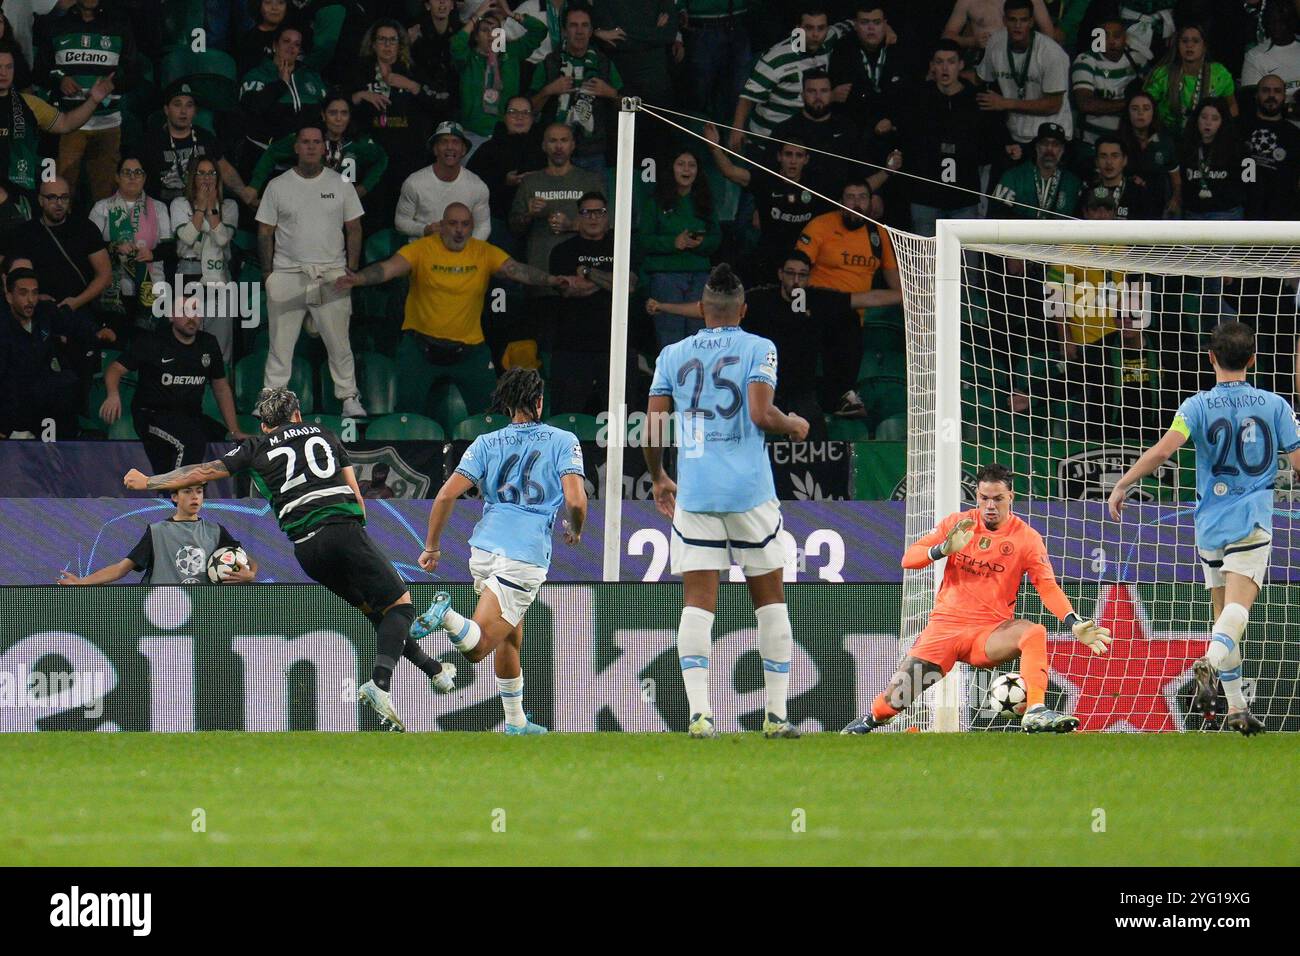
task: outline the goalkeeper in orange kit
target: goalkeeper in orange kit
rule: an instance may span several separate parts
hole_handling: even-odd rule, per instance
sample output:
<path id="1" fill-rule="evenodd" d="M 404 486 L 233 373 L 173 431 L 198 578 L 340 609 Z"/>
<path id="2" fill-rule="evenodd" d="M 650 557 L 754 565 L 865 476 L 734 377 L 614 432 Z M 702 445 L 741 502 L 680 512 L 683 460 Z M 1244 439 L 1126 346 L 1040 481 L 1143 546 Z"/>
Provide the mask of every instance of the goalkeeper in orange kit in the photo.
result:
<path id="1" fill-rule="evenodd" d="M 1072 629 L 1074 636 L 1096 654 L 1104 654 L 1111 640 L 1109 630 L 1078 616 L 1057 582 L 1041 534 L 1011 513 L 1013 477 L 1005 466 L 990 463 L 977 473 L 977 508 L 952 514 L 908 549 L 902 560 L 903 568 L 918 569 L 947 557 L 943 580 L 930 619 L 884 691 L 874 699 L 870 712 L 843 729 L 845 734 L 863 734 L 885 724 L 960 661 L 987 669 L 1021 657 L 1021 675 L 1027 690 L 1027 708 L 1022 720 L 1023 731 L 1067 733 L 1078 728 L 1079 719 L 1048 709 L 1044 702 L 1048 681 L 1047 632 L 1043 625 L 1013 617 L 1021 579 L 1027 574 L 1047 608 Z"/>

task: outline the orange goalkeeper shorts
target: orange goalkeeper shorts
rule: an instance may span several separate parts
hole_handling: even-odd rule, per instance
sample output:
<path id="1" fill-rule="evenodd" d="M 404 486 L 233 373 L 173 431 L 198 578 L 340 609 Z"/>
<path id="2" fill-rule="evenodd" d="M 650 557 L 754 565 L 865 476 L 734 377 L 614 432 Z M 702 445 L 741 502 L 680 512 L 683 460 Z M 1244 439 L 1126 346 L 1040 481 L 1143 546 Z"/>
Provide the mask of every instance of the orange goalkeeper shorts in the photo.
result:
<path id="1" fill-rule="evenodd" d="M 940 666 L 944 674 L 948 673 L 958 660 L 979 668 L 990 668 L 997 665 L 985 655 L 985 648 L 988 637 L 1005 622 L 956 624 L 952 622 L 932 622 L 923 630 L 908 653 L 911 656 Z"/>

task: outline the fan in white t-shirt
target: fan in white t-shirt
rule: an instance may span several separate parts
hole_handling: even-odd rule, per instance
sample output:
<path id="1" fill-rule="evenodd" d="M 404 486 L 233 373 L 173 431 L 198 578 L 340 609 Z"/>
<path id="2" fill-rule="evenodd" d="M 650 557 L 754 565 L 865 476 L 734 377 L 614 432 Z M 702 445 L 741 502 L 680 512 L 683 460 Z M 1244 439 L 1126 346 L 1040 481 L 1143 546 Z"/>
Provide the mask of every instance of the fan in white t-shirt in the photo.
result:
<path id="1" fill-rule="evenodd" d="M 1004 17 L 1005 29 L 997 32 L 990 38 L 977 71 L 978 78 L 993 87 L 978 94 L 977 99 L 982 109 L 1006 112 L 1009 132 L 1016 143 L 1026 144 L 1033 140 L 1043 122 L 1053 122 L 1062 127 L 1068 136 L 1073 137 L 1073 117 L 1067 94 L 1069 88 L 1070 60 L 1065 50 L 1051 38 L 1034 29 L 1032 0 L 1008 0 Z"/>

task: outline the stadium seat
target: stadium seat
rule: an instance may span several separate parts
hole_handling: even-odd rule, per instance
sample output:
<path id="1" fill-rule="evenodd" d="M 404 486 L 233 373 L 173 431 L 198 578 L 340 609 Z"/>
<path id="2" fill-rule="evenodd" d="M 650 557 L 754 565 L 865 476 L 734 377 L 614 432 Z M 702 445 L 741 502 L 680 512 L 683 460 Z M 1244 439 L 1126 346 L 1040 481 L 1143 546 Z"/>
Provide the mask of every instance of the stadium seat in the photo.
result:
<path id="1" fill-rule="evenodd" d="M 509 418 L 502 414 L 484 414 L 469 417 L 459 423 L 452 434 L 455 439 L 471 441 L 480 435 L 492 432 L 504 427 L 509 423 Z"/>
<path id="2" fill-rule="evenodd" d="M 908 436 L 908 422 L 906 413 L 901 413 L 882 420 L 876 427 L 874 438 L 878 441 L 906 441 Z"/>
<path id="3" fill-rule="evenodd" d="M 858 419 L 851 419 L 833 416 L 827 416 L 827 435 L 830 440 L 847 441 L 865 441 L 870 439 L 870 432 L 865 421 Z"/>
<path id="4" fill-rule="evenodd" d="M 442 382 L 433 387 L 427 403 L 430 416 L 438 421 L 446 434 L 453 434 L 460 423 L 470 416 L 462 395 L 457 386 L 449 382 Z"/>
<path id="5" fill-rule="evenodd" d="M 250 435 L 256 435 L 261 434 L 260 420 L 251 414 L 238 414 L 237 420 L 240 430 Z"/>
<path id="6" fill-rule="evenodd" d="M 258 351 L 246 356 L 237 362 L 234 371 L 234 388 L 237 410 L 251 413 L 263 383 L 267 353 Z M 302 356 L 295 356 L 288 386 L 297 394 L 303 416 L 310 414 L 314 411 L 314 405 L 311 364 Z"/>
<path id="7" fill-rule="evenodd" d="M 193 37 L 193 30 L 205 28 L 205 0 L 168 0 L 162 6 L 162 35 L 165 50 L 181 49 L 189 50 Z"/>
<path id="8" fill-rule="evenodd" d="M 546 419 L 547 423 L 554 426 L 574 433 L 580 441 L 595 441 L 602 426 L 596 417 L 584 414 L 567 413 L 552 416 Z"/>
<path id="9" fill-rule="evenodd" d="M 179 80 L 184 80 L 192 87 L 197 102 L 202 104 L 204 108 L 217 112 L 228 112 L 238 108 L 239 94 L 239 83 L 235 61 L 229 54 L 219 50 L 211 50 L 201 53 L 192 52 L 187 45 L 167 53 L 163 59 L 161 76 L 163 89 Z"/>
<path id="10" fill-rule="evenodd" d="M 879 421 L 907 411 L 908 397 L 905 378 L 890 376 L 878 376 L 858 384 L 859 394 L 867 409 L 869 418 L 875 421 Z"/>
<path id="11" fill-rule="evenodd" d="M 319 413 L 303 415 L 303 423 L 316 425 L 332 432 L 345 441 L 348 440 L 344 437 L 345 429 L 344 419 L 338 415 Z M 360 436 L 359 421 L 354 419 L 353 429 L 356 429 L 355 435 Z"/>
<path id="12" fill-rule="evenodd" d="M 883 351 L 868 349 L 864 352 L 858 375 L 858 381 L 874 379 L 881 376 L 906 380 L 906 356 L 900 351 Z"/>
<path id="13" fill-rule="evenodd" d="M 363 264 L 369 264 L 389 258 L 399 249 L 410 241 L 395 229 L 390 228 L 375 232 L 365 242 L 363 248 Z"/>
<path id="14" fill-rule="evenodd" d="M 102 380 L 95 378 L 79 419 L 80 427 L 85 430 L 104 431 L 108 426 L 99 416 L 99 410 L 106 397 L 107 392 Z M 123 417 L 131 418 L 130 407 L 136 385 L 124 378 L 118 385 Z"/>
<path id="15" fill-rule="evenodd" d="M 139 440 L 133 424 L 133 417 L 129 414 L 125 414 L 108 427 L 108 438 L 114 440 Z"/>
<path id="16" fill-rule="evenodd" d="M 354 355 L 360 402 L 371 416 L 386 415 L 394 411 L 396 392 L 396 374 L 393 360 L 382 354 L 374 352 L 361 352 Z M 341 411 L 341 401 L 335 397 L 333 380 L 326 364 L 322 366 L 322 410 L 335 415 Z"/>
<path id="17" fill-rule="evenodd" d="M 905 345 L 905 329 L 900 325 L 872 321 L 864 324 L 863 329 L 863 338 L 864 350 L 869 353 L 874 352 L 895 352 L 904 355 Z"/>
<path id="18" fill-rule="evenodd" d="M 412 413 L 395 413 L 372 421 L 365 431 L 366 441 L 445 441 L 445 434 L 438 422 L 425 416 Z"/>

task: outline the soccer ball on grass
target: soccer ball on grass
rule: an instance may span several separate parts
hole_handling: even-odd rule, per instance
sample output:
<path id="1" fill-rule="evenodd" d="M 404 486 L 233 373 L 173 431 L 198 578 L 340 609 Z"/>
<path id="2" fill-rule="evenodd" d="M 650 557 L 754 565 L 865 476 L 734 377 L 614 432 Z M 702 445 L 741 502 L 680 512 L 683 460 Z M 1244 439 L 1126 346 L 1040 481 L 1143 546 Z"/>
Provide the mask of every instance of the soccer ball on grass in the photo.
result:
<path id="1" fill-rule="evenodd" d="M 1026 710 L 1027 696 L 1026 687 L 1019 673 L 1006 673 L 998 676 L 990 686 L 988 694 L 988 705 L 998 716 L 1015 717 L 1022 716 Z"/>

